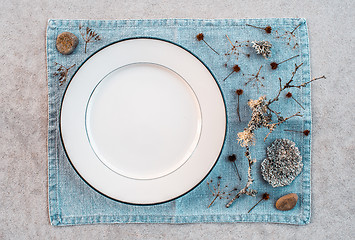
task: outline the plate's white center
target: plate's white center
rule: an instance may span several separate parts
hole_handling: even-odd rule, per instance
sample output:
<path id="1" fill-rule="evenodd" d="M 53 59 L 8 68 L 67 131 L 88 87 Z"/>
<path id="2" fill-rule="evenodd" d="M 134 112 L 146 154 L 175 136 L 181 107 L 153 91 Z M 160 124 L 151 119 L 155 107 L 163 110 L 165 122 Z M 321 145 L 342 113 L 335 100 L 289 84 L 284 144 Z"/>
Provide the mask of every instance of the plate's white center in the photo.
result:
<path id="1" fill-rule="evenodd" d="M 161 177 L 174 171 L 186 162 L 194 150 L 198 142 L 201 130 L 201 114 L 199 104 L 193 91 L 183 78 L 173 71 L 160 65 L 148 63 L 135 63 L 117 69 L 106 76 L 97 86 L 91 96 L 87 107 L 86 120 L 86 129 L 91 146 L 98 157 L 107 167 L 121 175 L 136 179 L 151 179 Z"/>

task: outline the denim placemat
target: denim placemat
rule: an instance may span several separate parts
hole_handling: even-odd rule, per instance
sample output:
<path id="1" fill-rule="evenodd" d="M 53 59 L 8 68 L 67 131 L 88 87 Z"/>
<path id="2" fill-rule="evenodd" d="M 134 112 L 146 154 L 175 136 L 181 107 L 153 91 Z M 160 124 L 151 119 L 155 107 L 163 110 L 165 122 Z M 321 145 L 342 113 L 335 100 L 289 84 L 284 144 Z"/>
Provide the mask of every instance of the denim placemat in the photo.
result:
<path id="1" fill-rule="evenodd" d="M 310 68 L 307 27 L 305 19 L 255 19 L 239 20 L 229 19 L 207 20 L 185 19 L 161 19 L 159 20 L 116 20 L 108 21 L 86 20 L 49 20 L 47 28 L 47 58 L 49 98 L 48 159 L 48 177 L 49 212 L 51 225 L 67 225 L 101 223 L 184 223 L 207 222 L 269 222 L 295 224 L 308 224 L 310 219 L 311 190 L 310 186 L 311 154 L 311 135 L 305 136 L 300 133 L 283 131 L 286 129 L 302 130 L 311 129 L 311 96 L 310 85 L 300 89 L 290 89 L 294 97 L 303 104 L 304 110 L 291 99 L 286 99 L 284 93 L 274 105 L 275 110 L 282 111 L 283 116 L 289 116 L 301 110 L 303 117 L 297 117 L 278 127 L 265 142 L 263 140 L 268 131 L 264 129 L 258 130 L 256 136 L 257 140 L 256 145 L 251 147 L 251 154 L 257 161 L 253 168 L 254 182 L 251 188 L 259 191 L 256 198 L 244 195 L 229 208 L 224 207 L 228 200 L 224 199 L 215 201 L 211 207 L 207 208 L 213 197 L 206 183 L 210 179 L 216 180 L 218 176 L 222 176 L 221 183 L 231 189 L 235 187 L 239 189 L 245 186 L 248 163 L 244 155 L 244 150 L 237 142 L 237 133 L 247 126 L 251 113 L 247 103 L 248 99 L 256 99 L 263 95 L 273 98 L 279 89 L 279 76 L 284 82 L 290 79 L 295 64 L 304 63 L 294 77 L 295 85 L 310 81 Z M 228 123 L 225 144 L 217 164 L 207 178 L 197 187 L 186 195 L 176 200 L 156 206 L 136 206 L 120 203 L 105 197 L 91 188 L 79 177 L 70 164 L 62 146 L 59 129 L 59 117 L 61 100 L 67 84 L 75 71 L 86 58 L 104 46 L 118 40 L 133 37 L 155 37 L 171 41 L 180 45 L 192 52 L 208 66 L 217 79 L 226 102 Z M 261 161 L 266 157 L 266 147 L 277 138 L 287 138 L 295 142 L 301 153 L 304 166 L 302 172 L 289 186 L 274 188 L 262 179 L 260 172 Z M 238 58 L 234 55 L 229 59 L 225 54 L 232 48 L 225 34 L 233 41 L 257 41 L 266 40 L 272 43 L 272 54 L 267 60 L 253 52 L 253 48 L 243 47 Z M 66 31 L 74 33 L 79 39 L 79 45 L 71 55 L 62 55 L 56 49 L 56 39 L 59 34 Z M 289 211 L 283 212 L 275 209 L 275 200 L 288 193 L 297 193 L 299 197 L 296 207 Z M 103 40 L 87 44 L 87 53 L 84 53 L 84 42 L 79 31 L 79 26 L 89 27 L 100 35 Z M 257 88 L 245 83 L 251 74 L 256 74 L 261 65 L 263 65 L 260 75 L 264 87 Z M 61 86 L 59 76 L 55 74 L 59 64 L 68 67 L 77 64 L 68 71 L 67 80 Z M 228 155 L 235 153 L 237 157 L 237 164 L 243 181 L 238 180 L 231 164 L 226 160 Z M 237 120 L 237 100 L 235 89 L 244 89 L 244 94 L 240 96 L 240 105 L 241 123 Z M 300 56 L 281 65 L 275 70 L 271 70 L 270 63 L 280 61 L 299 54 Z M 270 193 L 270 200 L 261 202 L 252 212 L 246 213 L 261 197 L 264 192 Z M 220 55 L 215 54 L 204 42 L 195 40 L 198 33 L 204 33 L 206 42 L 214 48 Z M 222 80 L 232 71 L 233 64 L 238 64 L 243 71 L 231 75 L 226 81 Z M 251 27 L 246 24 L 262 27 L 271 26 L 273 31 L 269 34 L 264 30 Z"/>

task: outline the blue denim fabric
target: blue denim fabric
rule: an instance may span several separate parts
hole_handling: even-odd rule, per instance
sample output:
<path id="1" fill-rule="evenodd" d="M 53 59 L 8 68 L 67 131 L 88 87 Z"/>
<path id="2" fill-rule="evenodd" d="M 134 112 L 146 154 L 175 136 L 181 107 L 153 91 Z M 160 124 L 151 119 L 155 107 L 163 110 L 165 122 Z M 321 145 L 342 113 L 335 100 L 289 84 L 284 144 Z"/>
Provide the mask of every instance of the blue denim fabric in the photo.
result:
<path id="1" fill-rule="evenodd" d="M 228 19 L 208 20 L 186 19 L 162 19 L 158 20 L 119 20 L 115 21 L 79 20 L 49 20 L 47 30 L 47 56 L 49 104 L 48 153 L 48 189 L 50 221 L 52 225 L 68 225 L 102 223 L 183 223 L 206 222 L 269 222 L 305 225 L 310 222 L 311 187 L 311 135 L 306 137 L 299 133 L 282 131 L 286 129 L 311 130 L 311 85 L 301 89 L 291 89 L 293 96 L 305 107 L 305 111 L 291 99 L 286 99 L 284 93 L 273 106 L 276 111 L 282 111 L 284 117 L 300 111 L 304 115 L 277 127 L 264 143 L 263 139 L 268 131 L 264 129 L 258 130 L 256 135 L 257 141 L 256 145 L 251 147 L 252 157 L 258 160 L 253 169 L 254 181 L 252 188 L 259 192 L 256 198 L 244 195 L 229 208 L 225 208 L 226 200 L 218 200 L 211 207 L 207 208 L 213 197 L 207 186 L 206 181 L 222 175 L 222 184 L 241 189 L 245 184 L 248 165 L 242 148 L 237 143 L 237 133 L 247 126 L 251 113 L 247 103 L 248 99 L 255 99 L 262 95 L 272 97 L 277 94 L 280 76 L 284 82 L 290 79 L 295 63 L 304 63 L 295 76 L 295 83 L 299 84 L 310 80 L 309 48 L 306 21 L 302 19 L 254 19 L 240 20 Z M 210 69 L 217 78 L 226 102 L 228 122 L 225 144 L 217 164 L 207 178 L 197 187 L 186 195 L 174 201 L 154 206 L 136 206 L 120 203 L 103 196 L 91 188 L 79 177 L 70 164 L 65 154 L 61 141 L 59 130 L 59 118 L 60 104 L 65 88 L 74 72 L 87 57 L 104 46 L 120 39 L 144 36 L 162 38 L 179 44 L 199 57 Z M 302 155 L 304 166 L 302 173 L 289 186 L 274 188 L 264 181 L 260 173 L 260 163 L 266 156 L 266 147 L 277 138 L 287 138 L 295 142 Z M 226 33 L 232 41 L 258 40 L 269 40 L 272 44 L 272 56 L 267 60 L 254 53 L 252 48 L 243 48 L 243 51 L 252 53 L 249 58 L 241 54 L 238 61 L 233 55 L 228 62 L 228 67 L 224 66 L 228 59 L 224 54 L 232 47 L 227 39 Z M 56 49 L 56 36 L 65 30 L 74 33 L 79 39 L 79 45 L 71 55 L 62 55 Z M 288 193 L 298 193 L 299 200 L 295 208 L 289 211 L 278 211 L 275 207 L 275 200 Z M 78 28 L 79 24 L 90 27 L 102 36 L 101 41 L 88 44 L 88 52 L 84 54 L 84 43 Z M 56 69 L 55 61 L 67 67 L 76 64 L 69 72 L 67 82 L 60 86 L 58 78 L 53 75 Z M 249 74 L 255 74 L 261 65 L 263 65 L 261 72 L 263 86 L 258 90 L 250 85 L 244 86 Z M 237 164 L 242 177 L 241 182 L 237 179 L 231 163 L 226 160 L 227 156 L 234 153 L 238 156 Z M 298 54 L 301 56 L 279 66 L 277 70 L 271 70 L 269 63 L 273 61 L 278 62 Z M 300 23 L 300 27 L 296 29 L 289 45 L 286 36 L 277 39 L 275 29 L 281 34 L 286 31 L 291 31 Z M 244 94 L 240 96 L 240 104 L 241 124 L 237 119 L 237 99 L 234 91 L 239 88 L 244 89 Z M 221 54 L 217 55 L 203 43 L 196 40 L 196 34 L 203 32 L 206 41 Z M 261 197 L 264 192 L 270 193 L 270 200 L 261 202 L 250 214 L 246 213 Z M 232 70 L 232 66 L 237 63 L 243 72 L 232 74 L 226 81 L 222 81 Z M 270 25 L 273 33 L 269 34 L 262 30 L 247 26 L 245 23 L 263 27 Z M 295 43 L 299 45 L 296 49 L 291 48 Z"/>

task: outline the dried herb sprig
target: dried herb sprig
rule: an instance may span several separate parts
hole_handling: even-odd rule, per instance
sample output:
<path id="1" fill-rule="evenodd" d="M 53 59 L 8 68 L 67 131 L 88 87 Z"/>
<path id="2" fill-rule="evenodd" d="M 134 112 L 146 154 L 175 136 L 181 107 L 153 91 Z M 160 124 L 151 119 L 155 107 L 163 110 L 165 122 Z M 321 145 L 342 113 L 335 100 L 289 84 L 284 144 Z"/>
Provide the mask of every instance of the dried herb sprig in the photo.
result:
<path id="1" fill-rule="evenodd" d="M 233 67 L 233 71 L 229 74 L 227 74 L 229 75 L 222 80 L 224 81 L 228 78 L 234 73 L 236 73 L 240 71 L 241 69 L 238 65 L 234 65 Z"/>
<path id="2" fill-rule="evenodd" d="M 196 39 L 199 41 L 203 41 L 209 48 L 217 54 L 219 55 L 219 53 L 208 44 L 204 39 L 204 34 L 202 33 L 200 33 L 196 35 Z"/>
<path id="3" fill-rule="evenodd" d="M 88 27 L 85 28 L 85 30 L 81 24 L 79 26 L 79 30 L 82 37 L 85 43 L 85 54 L 87 51 L 87 44 L 90 42 L 94 42 L 99 41 L 101 40 L 101 36 L 95 32 L 95 31 Z"/>
<path id="4" fill-rule="evenodd" d="M 239 120 L 239 122 L 241 122 L 240 111 L 240 105 L 239 101 L 240 103 L 239 99 L 240 95 L 244 94 L 243 93 L 243 90 L 242 89 L 238 89 L 236 90 L 237 98 L 237 112 Z"/>
<path id="5" fill-rule="evenodd" d="M 262 198 L 248 211 L 249 214 L 261 201 L 265 200 L 265 201 L 269 200 L 270 196 L 268 193 L 264 193 L 262 196 Z"/>
<path id="6" fill-rule="evenodd" d="M 250 46 L 250 42 L 249 40 L 245 41 L 240 41 L 242 42 L 237 41 L 236 40 L 234 44 L 230 39 L 228 35 L 226 35 L 226 37 L 231 45 L 232 46 L 230 50 L 226 53 L 225 52 L 225 56 L 228 56 L 228 60 L 226 61 L 229 61 L 231 55 L 235 55 L 237 61 L 239 60 L 239 56 L 240 54 L 244 54 L 246 57 L 250 57 L 250 54 L 242 50 L 243 47 L 248 47 Z"/>
<path id="7" fill-rule="evenodd" d="M 211 207 L 214 202 L 218 199 L 228 199 L 231 193 L 232 192 L 236 190 L 234 188 L 231 192 L 227 192 L 226 190 L 228 187 L 227 185 L 223 186 L 221 186 L 221 181 L 222 177 L 220 176 L 218 176 L 216 186 L 213 185 L 213 181 L 212 179 L 208 181 L 207 180 L 207 185 L 214 198 L 208 206 L 208 208 Z"/>
<path id="8" fill-rule="evenodd" d="M 279 65 L 288 61 L 299 56 L 300 55 L 295 55 L 297 56 L 294 56 L 278 63 L 274 62 L 270 63 L 271 69 L 273 70 L 277 69 L 278 65 Z"/>
<path id="9" fill-rule="evenodd" d="M 263 66 L 261 65 L 259 69 L 256 74 L 252 74 L 249 76 L 252 76 L 248 78 L 247 82 L 245 82 L 245 85 L 250 84 L 248 83 L 253 82 L 252 86 L 254 87 L 255 85 L 257 88 L 258 93 L 259 91 L 259 83 L 261 87 L 264 87 L 263 82 L 262 84 L 261 79 L 265 79 L 264 78 L 263 76 L 260 76 L 260 73 Z M 245 74 L 242 75 L 245 76 Z"/>
<path id="10" fill-rule="evenodd" d="M 59 66 L 56 70 L 57 71 L 53 73 L 53 76 L 59 76 L 59 81 L 61 87 L 65 82 L 66 82 L 69 70 L 73 68 L 76 64 L 74 64 L 68 68 L 67 68 L 61 64 L 60 64 L 56 62 L 54 62 L 55 67 L 56 66 L 60 65 Z"/>
<path id="11" fill-rule="evenodd" d="M 285 130 L 283 131 L 294 132 L 301 133 L 305 136 L 308 136 L 310 134 L 310 130 L 299 131 L 295 130 Z"/>
<path id="12" fill-rule="evenodd" d="M 277 30 L 276 33 L 276 38 L 282 38 L 286 40 L 287 44 L 287 45 L 291 45 L 291 43 L 295 38 L 296 40 L 296 36 L 295 33 L 296 29 L 300 27 L 303 24 L 301 23 L 299 24 L 291 31 L 286 31 L 282 34 L 279 34 Z M 298 45 L 297 41 L 293 46 L 292 48 L 295 49 Z"/>
<path id="13" fill-rule="evenodd" d="M 240 181 L 241 181 L 241 178 L 237 167 L 236 162 L 237 159 L 235 154 L 228 156 L 228 160 L 233 163 L 234 167 L 236 171 L 236 173 Z"/>
<path id="14" fill-rule="evenodd" d="M 248 24 L 245 24 L 248 26 L 263 30 L 268 34 L 270 34 L 272 31 L 271 25 L 270 27 L 269 25 L 264 28 Z"/>
<path id="15" fill-rule="evenodd" d="M 288 98 L 292 98 L 298 105 L 302 107 L 302 109 L 305 109 L 299 101 L 298 101 L 294 98 L 292 93 L 290 92 L 289 92 L 285 95 L 287 99 Z"/>

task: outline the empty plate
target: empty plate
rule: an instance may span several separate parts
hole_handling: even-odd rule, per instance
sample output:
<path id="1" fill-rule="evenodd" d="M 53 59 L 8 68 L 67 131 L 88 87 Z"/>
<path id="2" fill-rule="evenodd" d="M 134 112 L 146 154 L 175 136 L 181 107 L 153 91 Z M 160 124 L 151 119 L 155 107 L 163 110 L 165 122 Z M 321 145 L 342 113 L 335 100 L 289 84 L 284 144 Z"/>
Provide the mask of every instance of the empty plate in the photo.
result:
<path id="1" fill-rule="evenodd" d="M 202 62 L 189 52 L 181 47 L 167 41 L 149 38 L 124 39 L 112 44 L 95 53 L 84 62 L 72 78 L 63 97 L 60 120 L 61 135 L 67 155 L 79 175 L 92 187 L 99 192 L 115 200 L 135 204 L 153 204 L 165 202 L 176 198 L 190 191 L 204 179 L 216 163 L 224 142 L 226 127 L 226 113 L 222 94 L 212 74 Z"/>

